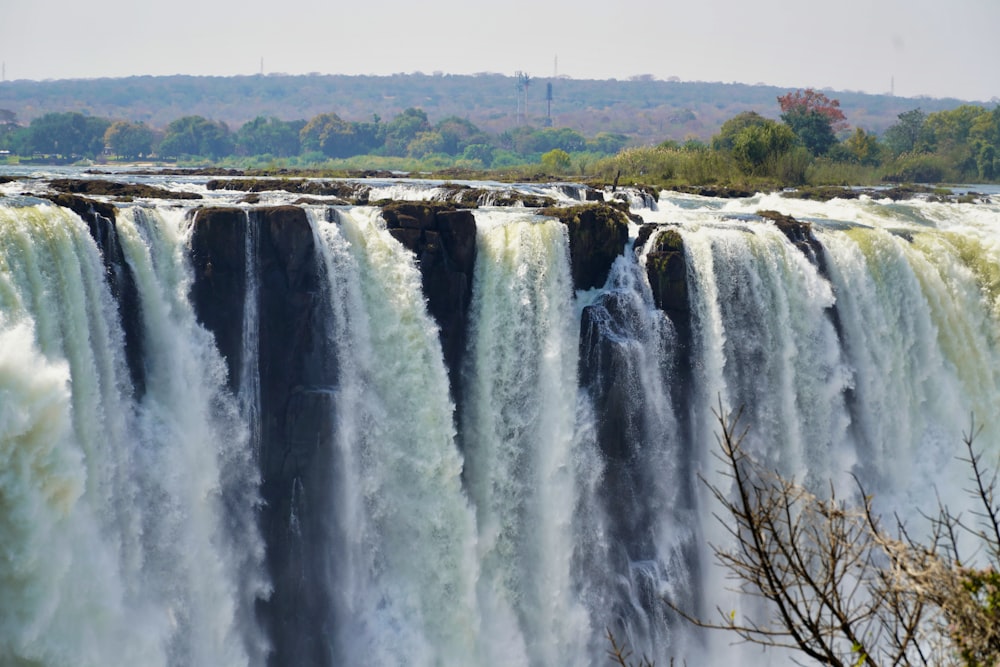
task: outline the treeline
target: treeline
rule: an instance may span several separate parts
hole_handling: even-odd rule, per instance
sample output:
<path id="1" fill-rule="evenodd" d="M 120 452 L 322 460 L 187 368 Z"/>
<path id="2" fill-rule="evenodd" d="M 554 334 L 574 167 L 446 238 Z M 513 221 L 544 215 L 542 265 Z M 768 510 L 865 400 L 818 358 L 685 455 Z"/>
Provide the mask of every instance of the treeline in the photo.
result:
<path id="1" fill-rule="evenodd" d="M 743 111 L 725 121 L 708 142 L 693 137 L 684 142 L 669 139 L 653 147 L 627 147 L 627 135 L 602 132 L 588 138 L 575 129 L 522 125 L 493 135 L 467 119 L 452 115 L 433 124 L 424 110 L 410 107 L 386 122 L 375 113 L 366 121 L 348 121 L 334 113 L 324 113 L 307 120 L 288 121 L 261 116 L 232 131 L 225 123 L 200 116 L 183 116 L 159 130 L 143 123 L 92 117 L 76 112 L 48 113 L 21 127 L 12 112 L 0 110 L 0 148 L 18 156 L 62 156 L 70 160 L 83 158 L 158 159 L 237 166 L 383 168 L 409 170 L 463 169 L 471 171 L 540 163 L 547 175 L 579 178 L 628 179 L 661 186 L 681 185 L 745 184 L 749 187 L 813 184 L 861 185 L 882 182 L 979 182 L 1000 180 L 1000 105 L 992 109 L 968 104 L 929 113 L 918 108 L 899 113 L 895 122 L 880 134 L 860 127 L 851 128 L 838 100 L 808 88 L 778 97 L 779 119 L 769 118 L 756 111 Z"/>
<path id="2" fill-rule="evenodd" d="M 142 123 L 93 117 L 76 112 L 50 112 L 21 127 L 12 112 L 0 110 L 0 149 L 25 158 L 45 156 L 70 160 L 97 159 L 102 156 L 125 160 L 158 159 L 190 161 L 254 158 L 259 162 L 281 160 L 294 167 L 359 156 L 410 158 L 436 166 L 454 166 L 471 169 L 493 168 L 539 161 L 543 154 L 553 151 L 591 154 L 597 157 L 616 153 L 627 144 L 627 136 L 603 132 L 589 139 L 574 129 L 522 126 L 492 136 L 467 119 L 451 116 L 432 124 L 424 110 L 410 107 L 386 123 L 377 114 L 367 121 L 348 121 L 333 113 L 323 113 L 309 120 L 284 121 L 274 117 L 259 117 L 232 131 L 225 123 L 198 116 L 185 116 L 172 121 L 162 131 Z"/>
<path id="3" fill-rule="evenodd" d="M 0 108 L 15 111 L 24 125 L 46 112 L 78 111 L 91 116 L 138 121 L 161 128 L 183 115 L 196 115 L 225 122 L 233 130 L 260 116 L 290 119 L 309 118 L 334 110 L 344 119 L 367 119 L 376 113 L 387 120 L 412 107 L 423 109 L 433 120 L 454 116 L 468 119 L 488 133 L 499 134 L 522 123 L 542 127 L 548 118 L 554 127 L 571 127 L 589 137 L 603 131 L 628 135 L 638 145 L 649 145 L 669 138 L 683 141 L 692 136 L 708 141 L 726 119 L 746 110 L 773 117 L 774 99 L 787 91 L 773 86 L 715 82 L 665 81 L 641 75 L 625 80 L 590 80 L 561 77 L 529 77 L 530 86 L 512 75 L 482 73 L 474 75 L 426 74 L 415 73 L 386 76 L 310 75 L 294 76 L 277 74 L 225 77 L 159 76 L 47 81 L 0 81 Z M 898 114 L 918 106 L 928 113 L 957 107 L 963 100 L 923 98 L 919 100 L 838 90 L 836 95 L 853 124 L 881 133 L 894 122 Z M 552 88 L 552 103 L 547 102 L 549 84 Z"/>
<path id="4" fill-rule="evenodd" d="M 606 178 L 614 175 L 667 186 L 674 184 L 708 185 L 742 183 L 751 185 L 856 185 L 883 182 L 987 182 L 1000 180 L 1000 105 L 992 109 L 968 104 L 927 114 L 918 108 L 898 114 L 897 120 L 880 135 L 857 126 L 851 131 L 838 101 L 808 88 L 779 97 L 780 120 L 769 119 L 753 111 L 743 112 L 726 121 L 709 143 L 666 141 L 655 147 L 630 148 L 593 166 L 596 173 Z"/>

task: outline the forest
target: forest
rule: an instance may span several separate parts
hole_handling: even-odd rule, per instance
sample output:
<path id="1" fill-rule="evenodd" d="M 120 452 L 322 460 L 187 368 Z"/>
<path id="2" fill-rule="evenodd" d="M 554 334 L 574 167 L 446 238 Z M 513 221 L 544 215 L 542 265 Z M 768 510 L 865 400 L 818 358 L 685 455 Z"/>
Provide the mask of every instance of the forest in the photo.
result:
<path id="1" fill-rule="evenodd" d="M 745 110 L 776 118 L 774 99 L 788 90 L 773 86 L 718 82 L 659 80 L 647 74 L 624 80 L 591 80 L 523 73 L 518 76 L 490 73 L 471 75 L 425 74 L 418 73 L 381 76 L 318 75 L 294 76 L 276 74 L 231 77 L 153 76 L 73 80 L 0 82 L 0 109 L 9 109 L 25 124 L 46 113 L 74 111 L 93 116 L 141 122 L 158 129 L 185 115 L 197 115 L 223 122 L 233 130 L 261 115 L 291 121 L 333 112 L 350 121 L 364 121 L 376 114 L 388 120 L 409 108 L 420 108 L 436 121 L 453 115 L 467 119 L 490 134 L 499 134 L 520 125 L 570 127 L 588 136 L 603 132 L 626 134 L 638 146 L 670 139 L 682 141 L 692 136 L 707 141 L 727 119 Z M 882 133 L 900 113 L 919 106 L 927 113 L 953 108 L 968 100 L 899 97 L 837 90 L 836 95 L 853 124 Z"/>
<path id="2" fill-rule="evenodd" d="M 851 105 L 813 89 L 789 91 L 762 86 L 739 86 L 738 94 L 726 99 L 724 84 L 673 84 L 642 79 L 616 83 L 617 93 L 595 84 L 586 107 L 571 95 L 553 93 L 582 82 L 553 80 L 536 92 L 525 74 L 512 87 L 516 113 L 485 112 L 485 106 L 462 107 L 463 95 L 435 93 L 434 85 L 455 78 L 469 85 L 481 79 L 495 86 L 499 74 L 479 77 L 406 76 L 405 95 L 385 95 L 386 89 L 371 83 L 368 95 L 338 96 L 332 106 L 352 113 L 325 110 L 308 117 L 290 120 L 263 113 L 240 123 L 190 112 L 206 105 L 195 100 L 203 82 L 196 76 L 37 83 L 35 103 L 23 104 L 24 82 L 4 83 L 0 92 L 0 118 L 0 158 L 19 163 L 135 162 L 150 161 L 188 166 L 221 166 L 246 169 L 302 169 L 474 173 L 509 170 L 511 179 L 532 176 L 610 180 L 623 177 L 632 182 L 663 186 L 724 184 L 748 187 L 803 185 L 855 185 L 885 182 L 991 182 L 1000 178 L 1000 105 L 940 100 L 908 100 L 886 96 L 845 95 Z M 123 92 L 109 98 L 119 106 L 88 106 L 86 94 L 77 101 L 85 110 L 68 110 L 55 91 L 73 91 L 85 84 L 108 93 L 123 82 L 147 85 L 129 93 L 135 98 L 163 79 L 192 83 L 191 90 L 165 107 L 180 113 L 161 125 L 150 118 L 161 118 L 165 108 L 150 100 L 145 114 Z M 218 79 L 245 83 L 251 102 L 245 107 L 286 113 L 311 95 L 288 93 L 279 108 L 263 104 L 271 77 Z M 664 114 L 665 90 L 673 90 L 667 129 L 658 134 L 650 127 L 652 109 Z M 426 102 L 383 115 L 385 99 Z M 711 101 L 730 115 L 720 119 L 704 111 Z M 579 125 L 566 121 L 585 107 Z M 45 102 L 53 107 L 38 114 L 37 104 Z M 757 99 L 761 93 L 771 97 L 767 104 Z M 116 115 L 96 115 L 98 107 Z M 302 83 L 313 77 L 287 77 Z M 602 114 L 598 123 L 591 117 L 594 110 Z M 703 94 L 700 106 L 690 95 Z M 223 116 L 225 104 L 213 108 Z"/>

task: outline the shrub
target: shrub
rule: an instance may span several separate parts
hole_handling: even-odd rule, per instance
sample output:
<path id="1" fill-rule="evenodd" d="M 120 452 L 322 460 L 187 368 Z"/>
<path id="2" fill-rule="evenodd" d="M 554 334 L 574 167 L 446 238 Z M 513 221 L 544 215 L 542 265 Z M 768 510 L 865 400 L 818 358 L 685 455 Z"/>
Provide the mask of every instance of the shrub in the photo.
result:
<path id="1" fill-rule="evenodd" d="M 891 182 L 939 183 L 946 180 L 949 173 L 949 165 L 941 156 L 932 154 L 919 154 L 909 153 L 901 156 L 890 165 L 890 171 L 884 176 L 884 180 Z"/>
<path id="2" fill-rule="evenodd" d="M 544 169 L 553 173 L 566 173 L 569 169 L 571 165 L 571 157 L 566 151 L 557 148 L 544 153 L 541 157 L 541 163 Z"/>

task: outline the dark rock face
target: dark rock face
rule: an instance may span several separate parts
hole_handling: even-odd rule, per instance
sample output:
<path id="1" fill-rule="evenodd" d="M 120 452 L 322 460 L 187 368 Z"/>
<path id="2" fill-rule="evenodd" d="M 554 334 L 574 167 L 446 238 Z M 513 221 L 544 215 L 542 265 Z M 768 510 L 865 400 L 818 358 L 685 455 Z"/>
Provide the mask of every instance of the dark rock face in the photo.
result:
<path id="1" fill-rule="evenodd" d="M 240 191 L 250 193 L 257 193 L 267 191 L 282 191 L 306 195 L 333 196 L 340 198 L 339 203 L 367 201 L 370 187 L 366 185 L 341 181 L 323 181 L 299 179 L 257 178 L 238 178 L 234 179 L 214 179 L 207 182 L 206 187 L 210 190 L 219 190 Z M 335 202 L 326 201 L 327 204 Z"/>
<path id="2" fill-rule="evenodd" d="M 568 229 L 571 260 L 571 270 L 575 289 L 584 290 L 603 286 L 608 276 L 612 263 L 623 252 L 628 239 L 628 224 L 626 214 L 618 207 L 602 204 L 583 204 L 564 208 L 547 208 L 542 210 L 541 214 L 559 219 Z"/>
<path id="3" fill-rule="evenodd" d="M 428 309 L 440 328 L 441 345 L 451 381 L 453 396 L 457 399 L 460 394 L 458 383 L 462 357 L 465 349 L 468 325 L 468 312 L 472 295 L 472 283 L 476 254 L 476 224 L 472 211 L 459 209 L 453 204 L 434 202 L 392 202 L 381 207 L 390 234 L 417 256 L 422 277 L 423 290 L 428 302 Z"/>
<path id="4" fill-rule="evenodd" d="M 671 320 L 674 330 L 672 366 L 668 370 L 673 386 L 684 389 L 671 391 L 674 413 L 677 418 L 682 441 L 689 442 L 691 425 L 689 419 L 691 408 L 687 401 L 693 381 L 692 354 L 692 327 L 685 252 L 682 237 L 676 229 L 661 229 L 653 236 L 657 226 L 649 225 L 642 228 L 636 243 L 637 251 L 646 243 L 653 243 L 646 255 L 646 272 L 655 304 Z"/>
<path id="5" fill-rule="evenodd" d="M 687 269 L 682 238 L 676 230 L 667 229 L 661 231 L 654 237 L 646 259 L 646 272 L 656 305 L 670 318 L 678 334 L 678 346 L 686 352 L 690 349 L 691 329 L 687 276 Z M 655 227 L 651 225 L 643 228 L 637 243 L 648 238 Z"/>
<path id="6" fill-rule="evenodd" d="M 104 264 L 108 285 L 117 304 L 125 339 L 125 355 L 135 396 L 140 397 L 145 393 L 146 374 L 145 370 L 142 307 L 133 273 L 125 260 L 119 241 L 116 226 L 116 208 L 112 205 L 69 194 L 48 195 L 49 201 L 74 211 L 87 224 L 91 236 L 97 244 Z"/>
<path id="7" fill-rule="evenodd" d="M 658 591 L 660 573 L 650 577 L 651 570 L 638 564 L 654 565 L 663 557 L 657 540 L 658 526 L 665 516 L 682 517 L 693 510 L 695 499 L 693 489 L 694 469 L 686 423 L 675 409 L 676 420 L 650 402 L 647 381 L 674 387 L 682 386 L 673 374 L 681 359 L 674 329 L 669 326 L 663 313 L 654 313 L 647 296 L 640 298 L 630 289 L 610 289 L 581 312 L 580 381 L 592 400 L 597 431 L 596 437 L 605 461 L 599 496 L 609 522 L 610 563 L 604 565 L 618 581 L 629 581 L 631 600 L 638 600 L 643 612 L 617 593 L 609 593 L 611 617 L 629 626 L 653 617 L 663 621 L 650 631 L 668 633 L 675 619 Z M 677 550 L 684 555 L 681 561 L 690 567 L 686 575 L 674 569 L 672 586 L 679 596 L 694 595 L 697 587 L 696 539 L 678 536 Z M 666 466 L 685 472 L 677 475 L 670 503 L 656 490 L 662 484 L 660 478 Z M 615 286 L 621 278 L 617 273 L 610 283 Z M 687 395 L 684 391 L 670 391 L 674 394 Z M 651 326 L 656 318 L 661 326 Z"/>
<path id="8" fill-rule="evenodd" d="M 325 353 L 324 327 L 328 313 L 322 299 L 312 231 L 303 209 L 287 206 L 246 211 L 233 208 L 201 209 L 195 216 L 191 247 L 195 276 L 191 294 L 199 320 L 215 335 L 218 347 L 227 360 L 231 388 L 237 393 L 241 380 L 244 308 L 250 276 L 256 271 L 258 294 L 258 368 L 261 400 L 259 460 L 262 504 L 260 523 L 267 550 L 266 563 L 274 589 L 270 599 L 261 603 L 261 617 L 273 644 L 272 665 L 331 664 L 329 639 L 337 624 L 321 583 L 330 566 L 327 546 L 331 545 L 331 481 L 335 466 L 331 439 L 336 390 L 336 371 L 332 354 Z M 248 242 L 252 263 L 249 273 L 246 261 Z"/>
<path id="9" fill-rule="evenodd" d="M 583 310 L 581 322 L 580 363 L 580 384 L 587 388 L 593 400 L 598 433 L 597 439 L 606 462 L 605 478 L 602 487 L 609 516 L 614 517 L 612 529 L 616 543 L 626 544 L 632 556 L 649 555 L 653 545 L 648 544 L 650 520 L 648 503 L 636 495 L 639 490 L 647 487 L 643 478 L 647 472 L 638 464 L 641 459 L 641 449 L 647 442 L 643 395 L 634 367 L 634 358 L 629 349 L 629 343 L 637 332 L 629 331 L 628 321 L 635 319 L 622 295 L 609 292 Z"/>
<path id="10" fill-rule="evenodd" d="M 214 334 L 217 347 L 228 364 L 230 389 L 235 393 L 240 385 L 240 363 L 242 352 L 242 331 L 247 271 L 245 254 L 245 243 L 248 231 L 248 220 L 246 211 L 236 208 L 198 209 L 194 215 L 194 226 L 191 240 L 190 257 L 195 271 L 191 291 L 191 298 L 197 317 L 206 328 Z"/>
<path id="11" fill-rule="evenodd" d="M 823 247 L 814 234 L 810 223 L 800 221 L 791 216 L 768 210 L 757 211 L 758 216 L 770 221 L 798 248 L 817 266 L 822 260 Z"/>
<path id="12" fill-rule="evenodd" d="M 54 189 L 69 193 L 111 196 L 129 202 L 133 197 L 168 199 L 202 199 L 201 195 L 194 193 L 172 191 L 148 185 L 134 184 L 97 180 L 63 179 L 54 179 L 49 184 Z"/>

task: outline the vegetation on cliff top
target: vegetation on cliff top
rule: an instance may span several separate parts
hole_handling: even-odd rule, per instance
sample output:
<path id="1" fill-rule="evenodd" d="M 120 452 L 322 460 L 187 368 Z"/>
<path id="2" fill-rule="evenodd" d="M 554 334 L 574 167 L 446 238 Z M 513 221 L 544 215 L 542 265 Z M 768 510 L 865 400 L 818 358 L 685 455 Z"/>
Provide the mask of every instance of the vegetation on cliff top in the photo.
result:
<path id="1" fill-rule="evenodd" d="M 852 130 L 838 100 L 809 89 L 776 97 L 781 119 L 769 118 L 754 110 L 741 111 L 724 122 L 708 143 L 692 136 L 682 143 L 669 138 L 654 146 L 636 146 L 627 135 L 599 132 L 588 138 L 573 128 L 518 126 L 493 135 L 463 117 L 449 116 L 435 122 L 421 108 L 407 108 L 387 122 L 375 114 L 365 121 L 347 120 L 335 113 L 322 113 L 309 120 L 287 121 L 261 115 L 233 131 L 224 123 L 193 114 L 175 119 L 160 131 L 141 122 L 97 118 L 77 112 L 50 112 L 22 126 L 11 111 L 0 112 L 0 148 L 9 154 L 8 161 L 149 160 L 192 166 L 209 164 L 276 174 L 303 169 L 319 169 L 326 173 L 373 169 L 391 173 L 435 174 L 443 178 L 494 178 L 500 180 L 575 180 L 648 185 L 679 189 L 694 187 L 746 191 L 808 185 L 856 185 L 911 182 L 995 182 L 1000 180 L 1000 109 L 967 104 L 927 114 L 917 108 L 898 114 L 897 120 L 880 135 L 858 126 Z"/>

